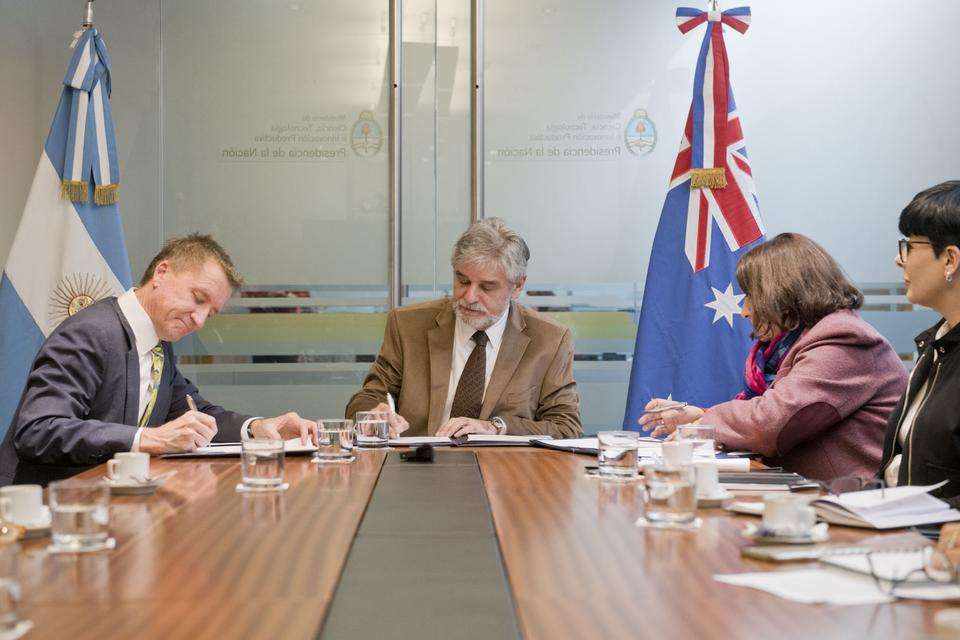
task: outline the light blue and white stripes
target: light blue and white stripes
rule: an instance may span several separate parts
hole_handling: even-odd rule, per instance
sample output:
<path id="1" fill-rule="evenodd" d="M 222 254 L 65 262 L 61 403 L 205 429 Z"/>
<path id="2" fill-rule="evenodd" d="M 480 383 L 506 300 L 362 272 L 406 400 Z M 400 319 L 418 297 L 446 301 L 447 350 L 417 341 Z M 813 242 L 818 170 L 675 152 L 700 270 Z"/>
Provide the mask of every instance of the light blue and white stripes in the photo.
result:
<path id="1" fill-rule="evenodd" d="M 64 78 L 65 91 L 69 94 L 70 113 L 63 172 L 63 195 L 76 202 L 84 202 L 89 198 L 88 183 L 91 173 L 95 184 L 94 203 L 103 205 L 117 202 L 119 175 L 115 138 L 109 100 L 111 92 L 110 61 L 103 39 L 95 29 L 88 29 L 81 34 Z"/>
<path id="2" fill-rule="evenodd" d="M 6 433 L 32 362 L 43 341 L 65 316 L 96 299 L 118 294 L 130 286 L 132 281 L 118 205 L 114 202 L 98 205 L 86 198 L 79 203 L 61 198 L 63 181 L 77 174 L 87 190 L 93 184 L 116 184 L 118 173 L 116 148 L 107 96 L 110 92 L 108 59 L 102 38 L 91 28 L 80 37 L 68 73 L 68 79 L 79 78 L 80 89 L 68 83 L 64 86 L 0 283 L 0 438 Z M 87 101 L 87 111 L 73 109 L 88 93 L 81 87 L 88 86 L 94 99 Z M 69 144 L 77 139 L 77 130 L 82 134 L 81 146 Z M 70 175 L 79 165 L 90 170 Z M 99 177 L 113 182 L 94 182 Z M 101 106 L 97 107 L 98 86 Z M 89 161 L 84 159 L 89 148 Z"/>

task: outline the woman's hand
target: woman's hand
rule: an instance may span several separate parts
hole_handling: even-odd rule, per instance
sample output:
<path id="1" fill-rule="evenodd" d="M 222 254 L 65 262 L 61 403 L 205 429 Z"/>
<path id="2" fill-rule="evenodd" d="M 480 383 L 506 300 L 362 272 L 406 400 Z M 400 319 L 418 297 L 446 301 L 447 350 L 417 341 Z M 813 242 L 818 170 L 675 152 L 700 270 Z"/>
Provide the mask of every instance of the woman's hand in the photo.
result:
<path id="1" fill-rule="evenodd" d="M 638 422 L 642 429 L 646 431 L 653 430 L 650 436 L 657 437 L 672 434 L 679 425 L 694 423 L 704 415 L 704 409 L 690 405 L 679 406 L 677 401 L 655 398 L 645 406 L 645 413 L 639 418 Z"/>

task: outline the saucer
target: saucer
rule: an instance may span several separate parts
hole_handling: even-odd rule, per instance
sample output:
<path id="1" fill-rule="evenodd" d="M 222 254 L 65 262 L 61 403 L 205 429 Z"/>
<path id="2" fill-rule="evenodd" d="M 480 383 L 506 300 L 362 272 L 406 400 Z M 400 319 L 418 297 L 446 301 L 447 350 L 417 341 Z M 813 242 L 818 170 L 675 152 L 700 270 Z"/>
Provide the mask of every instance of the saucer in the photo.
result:
<path id="1" fill-rule="evenodd" d="M 6 630 L 0 630 L 0 640 L 17 640 L 22 637 L 33 628 L 34 625 L 32 621 L 28 620 L 19 620 L 13 628 Z"/>
<path id="2" fill-rule="evenodd" d="M 827 523 L 820 523 L 811 528 L 805 535 L 778 535 L 766 533 L 762 527 L 752 523 L 748 523 L 741 531 L 741 535 L 760 544 L 810 544 L 826 542 L 829 538 Z"/>
<path id="3" fill-rule="evenodd" d="M 723 502 L 728 499 L 733 497 L 734 494 L 726 489 L 720 488 L 720 490 L 710 496 L 698 497 L 697 502 L 698 507 L 711 508 L 721 507 Z"/>
<path id="4" fill-rule="evenodd" d="M 262 487 L 250 486 L 245 485 L 241 482 L 236 485 L 235 490 L 241 493 L 274 493 L 286 491 L 289 488 L 290 484 L 285 482 L 278 485 L 270 485 Z"/>
<path id="5" fill-rule="evenodd" d="M 110 550 L 116 548 L 116 540 L 113 538 L 107 538 L 104 542 L 99 545 L 81 548 L 73 547 L 61 547 L 51 543 L 46 549 L 49 554 L 70 554 L 91 553 Z"/>
<path id="6" fill-rule="evenodd" d="M 110 488 L 112 494 L 117 495 L 148 495 L 153 493 L 170 477 L 175 474 L 175 470 L 161 475 L 143 480 L 125 479 L 115 479 L 104 476 L 104 480 Z"/>

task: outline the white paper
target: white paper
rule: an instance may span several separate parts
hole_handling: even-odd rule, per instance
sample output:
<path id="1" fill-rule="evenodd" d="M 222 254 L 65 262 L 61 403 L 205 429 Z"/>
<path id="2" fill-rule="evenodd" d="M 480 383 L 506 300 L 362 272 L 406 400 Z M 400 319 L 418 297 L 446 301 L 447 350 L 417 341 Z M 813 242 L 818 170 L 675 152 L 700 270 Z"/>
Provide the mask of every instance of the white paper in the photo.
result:
<path id="1" fill-rule="evenodd" d="M 949 507 L 946 503 L 928 494 L 945 483 L 940 483 L 935 485 L 923 486 L 904 486 L 882 489 L 846 493 L 839 496 L 823 496 L 812 502 L 821 517 L 827 521 L 854 526 L 866 526 L 880 529 L 895 528 L 924 524 L 960 520 L 960 512 Z"/>
<path id="2" fill-rule="evenodd" d="M 428 444 L 436 446 L 449 446 L 453 444 L 449 437 L 427 436 L 422 437 L 400 437 L 389 440 L 389 445 L 394 446 L 413 447 Z"/>
<path id="3" fill-rule="evenodd" d="M 821 603 L 836 605 L 856 605 L 893 602 L 893 598 L 883 593 L 877 586 L 872 577 L 830 568 L 813 568 L 787 571 L 779 571 L 718 575 L 713 576 L 719 582 L 761 590 L 785 599 L 808 604 Z"/>
<path id="4" fill-rule="evenodd" d="M 528 443 L 532 440 L 552 440 L 552 436 L 548 435 L 507 435 L 485 434 L 467 434 L 467 443 L 473 442 L 494 443 L 514 444 L 523 443 Z"/>
<path id="5" fill-rule="evenodd" d="M 230 444 L 201 447 L 190 453 L 190 455 L 199 455 L 224 456 L 231 455 L 240 456 L 242 451 L 242 445 L 238 443 L 236 444 Z M 316 451 L 317 447 L 313 443 L 303 444 L 298 436 L 295 438 L 284 441 L 284 447 L 285 453 L 303 453 Z"/>

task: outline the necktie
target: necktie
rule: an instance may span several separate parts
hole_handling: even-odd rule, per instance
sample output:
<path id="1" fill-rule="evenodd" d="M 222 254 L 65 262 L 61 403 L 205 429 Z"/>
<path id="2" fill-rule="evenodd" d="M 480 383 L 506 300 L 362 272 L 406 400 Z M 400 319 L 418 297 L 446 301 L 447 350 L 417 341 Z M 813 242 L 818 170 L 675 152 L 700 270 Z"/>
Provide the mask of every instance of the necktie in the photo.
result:
<path id="1" fill-rule="evenodd" d="M 151 369 L 151 379 L 147 391 L 148 396 L 147 403 L 141 416 L 139 421 L 138 426 L 142 427 L 146 425 L 153 410 L 156 401 L 159 383 L 162 375 L 164 357 L 162 347 L 159 343 L 151 351 L 152 362 Z"/>
<path id="2" fill-rule="evenodd" d="M 479 418 L 485 387 L 486 365 L 486 346 L 488 342 L 488 338 L 484 331 L 476 331 L 472 337 L 475 345 L 462 371 L 457 387 L 451 409 L 451 417 L 458 417 Z"/>

